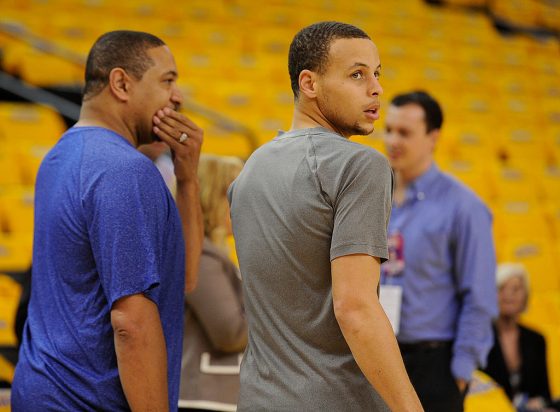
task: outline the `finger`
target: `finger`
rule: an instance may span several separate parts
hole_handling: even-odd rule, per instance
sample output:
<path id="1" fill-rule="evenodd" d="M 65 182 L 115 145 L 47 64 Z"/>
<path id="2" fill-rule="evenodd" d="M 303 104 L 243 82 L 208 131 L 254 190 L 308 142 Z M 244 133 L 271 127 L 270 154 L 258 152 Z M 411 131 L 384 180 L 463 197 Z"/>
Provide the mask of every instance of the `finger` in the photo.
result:
<path id="1" fill-rule="evenodd" d="M 153 119 L 153 124 L 164 130 L 173 137 L 179 140 L 180 136 L 185 133 L 191 138 L 195 140 L 201 140 L 202 134 L 203 133 L 201 129 L 195 130 L 168 117 L 161 118 L 156 115 Z"/>
<path id="2" fill-rule="evenodd" d="M 154 117 L 153 121 L 155 126 L 156 126 L 170 136 L 176 140 L 179 140 L 181 134 L 185 132 L 189 135 L 189 132 L 186 127 L 181 125 L 180 127 L 172 125 L 170 125 L 162 120 Z"/>
<path id="3" fill-rule="evenodd" d="M 170 134 L 169 131 L 165 130 L 158 126 L 154 126 L 153 129 L 154 133 L 166 144 L 174 151 L 183 151 L 186 147 L 190 150 L 197 150 L 196 148 L 200 145 L 192 139 L 188 138 L 184 142 L 180 143 L 173 133 Z"/>
<path id="4" fill-rule="evenodd" d="M 153 129 L 154 133 L 165 143 L 174 151 L 178 150 L 181 146 L 184 146 L 184 144 L 179 143 L 176 138 L 171 135 L 157 126 L 154 126 Z"/>
<path id="5" fill-rule="evenodd" d="M 186 116 L 176 111 L 166 107 L 163 110 L 164 115 L 195 130 L 199 130 L 200 128 L 190 119 Z"/>

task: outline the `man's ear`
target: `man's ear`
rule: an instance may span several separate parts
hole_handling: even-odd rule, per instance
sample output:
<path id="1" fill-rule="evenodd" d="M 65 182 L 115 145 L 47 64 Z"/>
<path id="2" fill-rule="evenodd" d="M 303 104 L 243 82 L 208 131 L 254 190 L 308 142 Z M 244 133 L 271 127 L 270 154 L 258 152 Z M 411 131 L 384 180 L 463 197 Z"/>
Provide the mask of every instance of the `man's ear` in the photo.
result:
<path id="1" fill-rule="evenodd" d="M 317 75 L 316 73 L 306 69 L 301 71 L 299 75 L 299 86 L 300 94 L 304 94 L 306 96 L 311 99 L 315 98 L 317 94 Z"/>
<path id="2" fill-rule="evenodd" d="M 119 101 L 124 102 L 128 101 L 130 96 L 131 82 L 130 78 L 124 69 L 118 67 L 112 69 L 109 75 L 109 88 L 111 92 Z"/>
<path id="3" fill-rule="evenodd" d="M 440 136 L 440 129 L 435 129 L 428 133 L 428 137 L 431 141 L 432 148 L 432 152 L 434 151 L 437 144 L 439 140 Z"/>

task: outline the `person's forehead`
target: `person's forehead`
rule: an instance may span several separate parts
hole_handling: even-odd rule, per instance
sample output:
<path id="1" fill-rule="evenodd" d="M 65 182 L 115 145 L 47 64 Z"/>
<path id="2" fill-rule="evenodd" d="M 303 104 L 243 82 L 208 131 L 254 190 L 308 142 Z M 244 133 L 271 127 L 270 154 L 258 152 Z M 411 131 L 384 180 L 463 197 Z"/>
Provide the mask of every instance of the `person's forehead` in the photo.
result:
<path id="1" fill-rule="evenodd" d="M 148 56 L 153 60 L 154 64 L 153 68 L 159 71 L 163 71 L 172 70 L 176 71 L 176 66 L 175 62 L 174 57 L 170 50 L 167 46 L 163 45 L 164 46 L 160 46 L 148 49 L 147 52 Z"/>
<path id="2" fill-rule="evenodd" d="M 410 103 L 400 106 L 390 105 L 387 111 L 387 121 L 399 121 L 400 123 L 412 125 L 417 124 L 423 124 L 425 121 L 425 115 L 424 111 L 420 105 L 414 103 Z"/>
<path id="3" fill-rule="evenodd" d="M 514 275 L 512 276 L 503 283 L 506 284 L 510 286 L 516 286 L 523 285 L 523 279 L 521 275 Z"/>
<path id="4" fill-rule="evenodd" d="M 360 63 L 367 64 L 371 70 L 376 70 L 380 63 L 380 61 L 377 49 L 375 45 L 370 39 L 364 38 L 339 38 L 332 41 L 329 48 L 329 62 L 339 65 L 347 66 L 349 67 L 355 63 Z"/>

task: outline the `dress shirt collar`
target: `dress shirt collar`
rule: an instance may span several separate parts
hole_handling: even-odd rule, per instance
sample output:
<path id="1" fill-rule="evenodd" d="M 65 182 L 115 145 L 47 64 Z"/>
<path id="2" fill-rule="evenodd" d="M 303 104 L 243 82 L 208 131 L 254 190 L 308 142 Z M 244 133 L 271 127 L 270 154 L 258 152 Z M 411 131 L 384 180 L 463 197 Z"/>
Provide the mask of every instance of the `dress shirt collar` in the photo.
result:
<path id="1" fill-rule="evenodd" d="M 433 161 L 432 164 L 428 170 L 424 173 L 411 182 L 408 187 L 406 193 L 406 202 L 417 200 L 424 200 L 432 188 L 435 181 L 440 173 L 439 169 Z"/>

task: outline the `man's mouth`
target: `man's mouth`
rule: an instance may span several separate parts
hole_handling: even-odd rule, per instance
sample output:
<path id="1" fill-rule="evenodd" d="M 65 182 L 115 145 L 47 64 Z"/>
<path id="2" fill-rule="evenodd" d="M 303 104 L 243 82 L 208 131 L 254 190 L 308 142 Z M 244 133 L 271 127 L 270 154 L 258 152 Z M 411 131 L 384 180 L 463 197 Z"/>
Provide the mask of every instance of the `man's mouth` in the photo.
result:
<path id="1" fill-rule="evenodd" d="M 373 106 L 363 111 L 365 112 L 367 117 L 372 119 L 375 120 L 379 119 L 379 106 Z"/>

